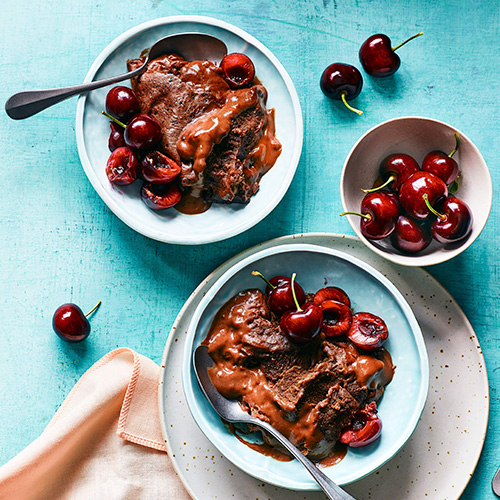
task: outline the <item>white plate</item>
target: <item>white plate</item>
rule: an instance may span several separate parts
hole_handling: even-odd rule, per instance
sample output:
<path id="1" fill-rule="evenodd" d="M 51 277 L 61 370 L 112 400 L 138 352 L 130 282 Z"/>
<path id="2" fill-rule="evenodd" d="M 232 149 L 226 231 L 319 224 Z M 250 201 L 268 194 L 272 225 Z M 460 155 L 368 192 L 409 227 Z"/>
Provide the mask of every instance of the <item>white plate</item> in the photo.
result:
<path id="1" fill-rule="evenodd" d="M 355 498 L 375 500 L 400 499 L 410 500 L 426 498 L 451 500 L 459 498 L 475 468 L 483 445 L 488 421 L 489 401 L 487 373 L 479 344 L 470 323 L 448 292 L 422 268 L 397 266 L 383 259 L 366 248 L 357 238 L 331 234 L 305 234 L 285 237 L 258 245 L 229 260 L 205 279 L 193 293 L 180 312 L 170 332 L 163 356 L 159 395 L 159 408 L 165 441 L 175 468 L 188 491 L 195 500 L 211 498 L 249 500 L 304 500 L 304 492 L 294 492 L 266 484 L 241 471 L 222 456 L 198 428 L 190 414 L 183 393 L 181 376 L 183 351 L 188 327 L 193 313 L 206 292 L 222 274 L 237 262 L 263 248 L 296 242 L 321 245 L 341 251 L 363 260 L 380 271 L 402 292 L 420 323 L 429 356 L 430 370 L 430 387 L 426 406 L 416 430 L 403 449 L 380 469 L 366 478 L 345 487 Z M 308 500 L 324 499 L 322 492 L 311 492 L 306 494 Z"/>
<path id="2" fill-rule="evenodd" d="M 252 36 L 240 29 L 229 24 L 212 18 L 197 16 L 177 16 L 157 19 L 140 25 L 124 33 L 107 46 L 92 65 L 84 82 L 101 79 L 126 72 L 126 59 L 137 57 L 143 49 L 150 46 L 159 39 L 171 34 L 186 32 L 199 32 L 214 35 L 225 42 L 229 52 L 244 52 L 254 61 L 257 75 L 268 90 L 268 108 L 276 109 L 276 134 L 282 145 L 282 152 L 275 165 L 263 178 L 258 192 L 247 205 L 228 205 L 214 204 L 205 214 L 185 215 L 173 210 L 155 212 L 147 208 L 140 198 L 140 182 L 128 186 L 113 186 L 106 177 L 105 166 L 110 153 L 108 149 L 109 123 L 101 114 L 109 87 L 92 92 L 79 98 L 76 116 L 76 135 L 79 154 L 85 172 L 96 191 L 107 205 L 119 218 L 133 229 L 146 236 L 163 242 L 181 244 L 203 244 L 222 240 L 237 235 L 258 223 L 274 209 L 286 192 L 293 178 L 301 154 L 303 138 L 303 125 L 300 104 L 295 88 L 287 72 L 272 53 Z"/>

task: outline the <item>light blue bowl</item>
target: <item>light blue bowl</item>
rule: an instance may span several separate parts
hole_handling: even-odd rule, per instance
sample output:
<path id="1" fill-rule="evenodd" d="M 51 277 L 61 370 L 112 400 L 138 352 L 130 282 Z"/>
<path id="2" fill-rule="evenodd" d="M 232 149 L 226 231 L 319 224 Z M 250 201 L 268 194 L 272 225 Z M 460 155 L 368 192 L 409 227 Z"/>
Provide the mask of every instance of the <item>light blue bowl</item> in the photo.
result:
<path id="1" fill-rule="evenodd" d="M 250 274 L 256 268 L 266 276 L 298 274 L 297 278 L 305 291 L 313 292 L 327 284 L 339 286 L 347 292 L 355 312 L 371 312 L 383 318 L 389 328 L 389 339 L 386 345 L 396 366 L 395 375 L 378 406 L 383 428 L 381 438 L 364 448 L 350 449 L 342 462 L 322 470 L 340 485 L 351 483 L 375 471 L 399 451 L 413 433 L 424 407 L 428 391 L 429 375 L 428 359 L 422 334 L 412 311 L 401 294 L 391 282 L 372 267 L 360 260 L 329 248 L 305 244 L 294 244 L 269 248 L 250 256 L 229 269 L 209 290 L 195 311 L 187 333 L 186 346 L 183 357 L 183 386 L 188 405 L 194 419 L 202 431 L 227 459 L 249 474 L 268 483 L 295 490 L 314 490 L 319 489 L 307 472 L 297 461 L 281 462 L 254 451 L 234 437 L 223 424 L 200 390 L 193 369 L 192 352 L 205 338 L 216 312 L 227 300 L 240 291 L 250 288 L 262 288 L 262 281 Z"/>

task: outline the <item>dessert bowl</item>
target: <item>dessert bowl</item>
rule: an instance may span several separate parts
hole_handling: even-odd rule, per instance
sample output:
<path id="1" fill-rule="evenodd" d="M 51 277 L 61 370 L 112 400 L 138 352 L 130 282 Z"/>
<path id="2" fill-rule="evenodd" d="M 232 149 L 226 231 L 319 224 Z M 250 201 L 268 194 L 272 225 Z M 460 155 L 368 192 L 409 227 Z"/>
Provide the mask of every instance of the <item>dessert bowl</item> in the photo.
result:
<path id="1" fill-rule="evenodd" d="M 492 183 L 488 168 L 480 152 L 469 138 L 455 128 L 443 122 L 427 118 L 417 117 L 401 117 L 384 122 L 372 128 L 361 137 L 352 148 L 344 164 L 341 176 L 340 191 L 343 208 L 347 212 L 359 212 L 360 206 L 365 194 L 361 189 L 371 187 L 379 176 L 379 165 L 386 156 L 397 153 L 404 153 L 413 157 L 420 166 L 426 154 L 434 150 L 439 150 L 449 153 L 455 148 L 455 134 L 459 135 L 460 145 L 453 157 L 457 162 L 460 170 L 459 186 L 455 196 L 466 202 L 472 213 L 472 231 L 467 237 L 453 244 L 442 245 L 434 241 L 425 249 L 415 254 L 406 254 L 393 247 L 389 238 L 375 241 L 367 239 L 360 231 L 360 217 L 353 215 L 347 215 L 350 225 L 363 242 L 372 250 L 383 257 L 398 264 L 410 266 L 426 266 L 444 262 L 458 255 L 471 245 L 481 232 L 487 221 L 492 205 Z"/>
<path id="2" fill-rule="evenodd" d="M 104 78 L 125 72 L 127 59 L 137 58 L 143 50 L 165 36 L 180 33 L 204 33 L 217 37 L 225 43 L 229 52 L 243 52 L 251 58 L 256 68 L 256 75 L 268 91 L 267 109 L 275 108 L 276 135 L 282 146 L 282 151 L 275 164 L 262 178 L 259 190 L 246 205 L 233 204 L 229 205 L 215 204 L 206 212 L 194 215 L 181 214 L 173 209 L 157 212 L 150 210 L 141 200 L 139 183 L 123 186 L 111 185 L 106 174 L 106 163 L 110 153 L 107 144 L 109 133 L 109 121 L 101 115 L 109 87 L 95 91 L 79 98 L 76 117 L 76 135 L 79 154 L 85 172 L 96 191 L 112 212 L 131 228 L 146 236 L 163 242 L 181 244 L 203 244 L 222 240 L 236 235 L 248 229 L 259 222 L 273 210 L 285 194 L 293 178 L 301 153 L 303 138 L 303 125 L 300 105 L 295 88 L 287 72 L 272 53 L 256 39 L 242 30 L 229 24 L 212 18 L 197 16 L 176 16 L 157 19 L 140 25 L 124 33 L 108 45 L 94 62 L 85 78 L 85 82 Z"/>
<path id="3" fill-rule="evenodd" d="M 263 481 L 282 487 L 297 490 L 316 490 L 317 485 L 297 461 L 281 462 L 257 452 L 238 440 L 225 426 L 207 401 L 197 383 L 192 361 L 194 349 L 204 340 L 216 313 L 223 304 L 237 293 L 248 288 L 263 288 L 260 280 L 250 274 L 254 268 L 269 276 L 297 273 L 302 287 L 307 291 L 317 290 L 326 283 L 343 288 L 351 299 L 354 311 L 370 311 L 384 318 L 389 330 L 389 339 L 385 346 L 389 351 L 397 368 L 393 379 L 378 406 L 383 428 L 381 439 L 363 448 L 349 449 L 345 457 L 338 464 L 322 469 L 338 485 L 349 484 L 373 472 L 397 453 L 410 437 L 418 422 L 427 396 L 429 373 L 427 354 L 419 326 L 409 306 L 394 285 L 372 267 L 357 259 L 338 251 L 320 246 L 304 244 L 293 244 L 268 248 L 242 260 L 231 268 L 210 288 L 193 315 L 187 334 L 182 373 L 184 391 L 191 414 L 201 430 L 226 458 L 249 474 Z"/>

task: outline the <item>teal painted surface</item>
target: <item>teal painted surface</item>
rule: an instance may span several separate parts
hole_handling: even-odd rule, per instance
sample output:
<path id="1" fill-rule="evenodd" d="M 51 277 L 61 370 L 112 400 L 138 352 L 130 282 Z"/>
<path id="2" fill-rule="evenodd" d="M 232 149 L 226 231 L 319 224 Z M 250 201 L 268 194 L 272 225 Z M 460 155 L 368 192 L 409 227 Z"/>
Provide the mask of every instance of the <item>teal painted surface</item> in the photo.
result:
<path id="1" fill-rule="evenodd" d="M 295 232 L 321 231 L 353 234 L 346 220 L 336 216 L 342 210 L 339 195 L 340 172 L 345 156 L 360 135 L 382 120 L 405 115 L 421 115 L 443 120 L 464 131 L 476 143 L 488 163 L 495 186 L 499 180 L 499 137 L 498 110 L 500 34 L 500 8 L 493 2 L 401 0 L 393 3 L 380 0 L 242 1 L 213 0 L 57 1 L 26 0 L 3 3 L 0 24 L 3 64 L 0 76 L 0 103 L 18 90 L 68 85 L 81 82 L 94 59 L 106 45 L 125 30 L 152 18 L 182 14 L 199 14 L 217 17 L 243 28 L 270 48 L 285 66 L 296 85 L 303 108 L 305 137 L 302 159 L 289 192 L 271 215 L 246 233 L 221 243 L 198 247 L 169 246 L 146 239 L 130 230 L 107 209 L 90 185 L 80 165 L 74 136 L 75 98 L 24 122 L 13 122 L 0 112 L 0 167 L 2 171 L 0 206 L 0 425 L 0 463 L 6 462 L 38 436 L 75 382 L 90 365 L 114 347 L 127 346 L 159 362 L 169 329 L 184 301 L 204 276 L 232 255 L 260 241 Z M 500 214 L 495 192 L 492 214 L 483 234 L 467 251 L 453 261 L 431 268 L 430 272 L 451 291 L 468 316 L 483 347 L 490 379 L 491 399 L 490 422 L 486 443 L 476 472 L 462 499 L 494 499 L 489 483 L 500 460 L 500 371 L 499 292 L 497 241 Z M 396 43 L 421 30 L 426 35 L 401 49 L 402 65 L 395 77 L 387 80 L 365 79 L 364 91 L 354 104 L 366 112 L 361 118 L 324 99 L 317 86 L 321 72 L 329 63 L 340 61 L 358 64 L 357 50 L 367 36 L 385 31 Z M 85 344 L 72 346 L 63 343 L 52 333 L 51 320 L 55 307 L 70 300 L 89 310 L 99 298 L 104 302 L 92 320 L 93 334 Z"/>

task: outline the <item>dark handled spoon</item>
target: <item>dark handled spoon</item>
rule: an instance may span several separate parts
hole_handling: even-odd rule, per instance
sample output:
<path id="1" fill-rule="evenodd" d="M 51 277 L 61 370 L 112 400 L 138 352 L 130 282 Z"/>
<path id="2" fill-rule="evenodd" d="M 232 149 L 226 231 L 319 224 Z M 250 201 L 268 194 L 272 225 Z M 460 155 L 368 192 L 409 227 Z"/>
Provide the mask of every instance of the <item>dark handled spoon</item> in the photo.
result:
<path id="1" fill-rule="evenodd" d="M 168 36 L 159 40 L 149 49 L 147 58 L 143 65 L 132 71 L 122 75 L 79 85 L 62 88 L 20 92 L 9 98 L 5 106 L 8 116 L 17 120 L 30 117 L 45 109 L 70 97 L 104 87 L 142 74 L 150 61 L 165 54 L 174 53 L 189 61 L 196 60 L 207 60 L 218 64 L 227 53 L 227 47 L 221 40 L 210 35 L 197 33 L 185 33 Z"/>
<path id="2" fill-rule="evenodd" d="M 231 423 L 237 422 L 255 425 L 264 429 L 285 447 L 309 472 L 330 500 L 355 500 L 353 497 L 343 490 L 315 466 L 313 462 L 299 451 L 288 439 L 266 422 L 251 416 L 243 410 L 237 400 L 230 400 L 221 395 L 214 387 L 209 377 L 207 369 L 214 364 L 208 353 L 208 347 L 203 345 L 195 350 L 193 359 L 196 375 L 200 386 L 203 392 L 214 409 L 223 419 Z"/>

